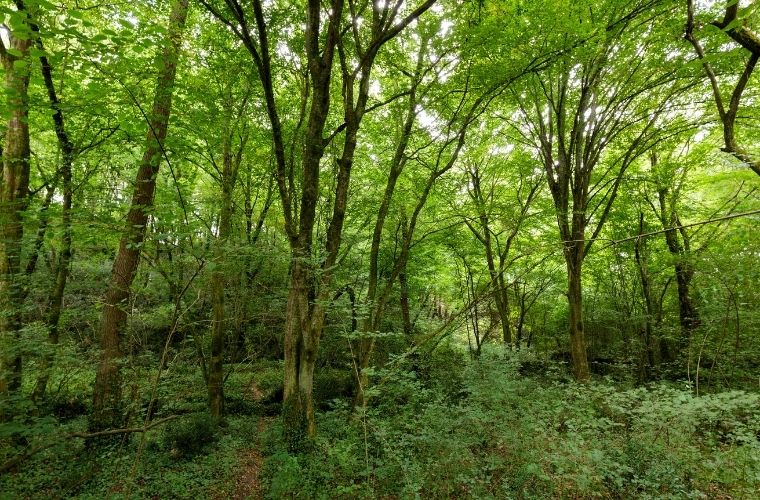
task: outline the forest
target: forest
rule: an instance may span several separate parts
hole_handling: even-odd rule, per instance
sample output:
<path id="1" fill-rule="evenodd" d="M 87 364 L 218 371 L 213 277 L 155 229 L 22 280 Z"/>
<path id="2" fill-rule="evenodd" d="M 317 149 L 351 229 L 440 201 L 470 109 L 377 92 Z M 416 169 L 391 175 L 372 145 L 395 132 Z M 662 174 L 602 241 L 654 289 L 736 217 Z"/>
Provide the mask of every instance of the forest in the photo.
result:
<path id="1" fill-rule="evenodd" d="M 726 0 L 11 0 L 0 5 L 0 157 L 0 498 L 329 498 L 760 498 L 760 68 L 760 1 Z"/>

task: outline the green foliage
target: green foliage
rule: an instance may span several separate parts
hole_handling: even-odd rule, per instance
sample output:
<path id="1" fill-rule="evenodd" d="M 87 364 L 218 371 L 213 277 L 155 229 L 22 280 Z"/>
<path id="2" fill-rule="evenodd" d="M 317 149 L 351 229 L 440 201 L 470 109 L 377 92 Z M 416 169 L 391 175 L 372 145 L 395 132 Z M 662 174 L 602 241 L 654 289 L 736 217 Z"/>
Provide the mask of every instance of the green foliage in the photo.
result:
<path id="1" fill-rule="evenodd" d="M 193 498 L 230 497 L 239 451 L 264 446 L 266 494 L 272 498 L 583 498 L 754 497 L 760 483 L 758 372 L 760 365 L 760 241 L 757 237 L 758 177 L 741 161 L 721 151 L 723 139 L 702 63 L 683 39 L 683 0 L 491 1 L 439 2 L 381 47 L 374 67 L 357 69 L 351 78 L 372 77 L 353 158 L 340 158 L 349 123 L 342 103 L 362 90 L 339 74 L 377 49 L 366 46 L 377 1 L 343 6 L 331 92 L 315 194 L 302 170 L 315 81 L 305 65 L 305 12 L 289 2 L 263 2 L 275 99 L 287 159 L 279 180 L 260 71 L 237 36 L 204 8 L 192 8 L 175 83 L 171 124 L 162 151 L 153 204 L 129 300 L 120 305 L 128 315 L 120 342 L 125 420 L 132 426 L 179 414 L 168 426 L 91 450 L 66 434 L 85 431 L 99 351 L 102 304 L 142 156 L 169 1 L 113 3 L 26 1 L 40 33 L 31 33 L 24 13 L 11 4 L 0 6 L 0 21 L 19 38 L 40 37 L 26 58 L 5 66 L 29 73 L 30 174 L 17 276 L 3 277 L 0 317 L 20 310 L 22 329 L 0 334 L 3 358 L 23 357 L 22 388 L 0 396 L 0 462 L 37 446 L 45 448 L 0 479 L 0 498 Z M 291 453 L 307 432 L 302 409 L 291 400 L 283 412 L 296 432 L 284 441 L 282 423 L 268 420 L 283 409 L 283 349 L 294 241 L 282 223 L 287 208 L 304 224 L 298 200 L 316 195 L 315 228 L 297 240 L 312 242 L 300 257 L 312 267 L 310 300 L 326 298 L 324 322 L 313 382 L 319 433 L 303 454 Z M 570 382 L 564 248 L 556 230 L 557 217 L 573 213 L 593 225 L 605 221 L 584 263 L 584 319 L 595 382 L 581 386 Z M 62 159 L 51 108 L 61 109 L 75 150 L 71 217 L 73 252 L 55 346 L 50 343 L 50 298 L 65 242 Z M 725 103 L 747 60 L 747 53 L 710 22 L 721 19 L 726 2 L 696 2 L 696 24 Z M 208 401 L 202 367 L 208 367 L 210 326 L 217 298 L 209 293 L 212 272 L 224 271 L 226 429 L 219 429 L 206 415 Z M 545 170 L 582 153 L 577 169 L 596 157 L 586 212 L 557 213 Z M 493 315 L 493 273 L 486 264 L 485 234 L 489 235 L 504 282 L 507 320 L 523 334 L 520 353 L 500 348 L 501 319 Z M 377 272 L 379 288 L 373 304 L 367 293 L 370 239 L 394 158 L 402 165 L 379 242 Z M 754 74 L 741 98 L 736 135 L 749 158 L 757 158 L 758 84 Z M 687 333 L 680 322 L 676 265 L 692 266 L 691 292 L 700 315 L 700 327 Z M 365 409 L 351 407 L 358 338 L 373 338 Z M 754 215 L 682 229 L 680 251 L 671 250 L 662 230 L 738 212 Z M 232 220 L 228 241 L 214 257 L 222 193 L 230 195 Z M 339 169 L 352 167 L 345 213 L 333 213 Z M 542 159 L 536 139 L 541 128 L 576 151 L 564 159 L 555 144 Z M 478 359 L 469 358 L 464 349 L 474 326 L 489 336 Z M 40 70 L 46 55 L 61 103 L 51 107 Z M 335 265 L 326 267 L 325 241 L 337 226 L 343 227 Z M 757 2 L 731 23 L 757 33 Z M 48 358 L 52 360 L 45 398 L 30 397 Z M 13 89 L 3 89 L 0 132 L 6 129 Z M 5 304 L 11 281 L 23 285 L 21 304 Z M 224 166 L 239 163 L 236 182 L 224 183 Z M 403 334 L 402 297 L 406 297 L 411 331 Z M 358 332 L 367 318 L 377 322 L 377 332 Z M 395 269 L 409 235 L 408 262 Z M 482 194 L 474 196 L 473 171 L 479 171 Z M 210 0 L 225 17 L 232 14 L 222 0 Z M 400 2 L 400 17 L 422 2 Z M 631 158 L 618 186 L 613 174 Z M 38 256 L 34 272 L 22 270 Z"/>
<path id="2" fill-rule="evenodd" d="M 352 396 L 355 380 L 353 373 L 345 368 L 341 369 L 333 368 L 322 368 L 315 371 L 314 390 L 314 397 L 317 402 L 326 406 L 334 399 L 346 398 Z"/>
<path id="3" fill-rule="evenodd" d="M 227 417 L 228 426 L 221 430 L 212 425 L 205 413 L 191 413 L 148 432 L 143 443 L 141 433 L 109 446 L 85 449 L 83 439 L 54 440 L 69 432 L 86 431 L 86 419 L 81 416 L 49 423 L 45 434 L 30 437 L 30 446 L 49 444 L 53 446 L 23 461 L 16 471 L 0 475 L 0 498 L 181 498 L 230 497 L 236 486 L 235 475 L 239 473 L 239 454 L 257 444 L 256 418 L 232 416 Z M 161 416 L 165 410 L 172 415 L 199 406 L 192 401 L 204 392 L 202 386 L 186 384 L 190 390 L 181 396 L 172 395 L 169 408 L 159 408 Z M 1 462 L 22 450 L 6 447 L 3 439 Z M 238 394 L 242 388 L 233 383 L 228 388 L 233 395 Z M 205 412 L 205 401 L 200 404 L 199 410 Z M 84 398 L 84 394 L 77 394 L 76 399 Z M 181 385 L 172 379 L 171 384 Z M 195 444 L 206 441 L 203 446 Z"/>
<path id="4" fill-rule="evenodd" d="M 207 412 L 189 415 L 170 423 L 165 427 L 163 435 L 163 442 L 164 446 L 173 457 L 187 457 L 195 455 L 199 453 L 209 444 L 213 442 L 218 438 L 217 433 L 217 425 Z"/>
<path id="5" fill-rule="evenodd" d="M 300 498 L 455 497 L 496 498 L 597 497 L 678 498 L 720 494 L 750 497 L 760 484 L 760 441 L 760 396 L 738 391 L 695 397 L 689 388 L 663 384 L 624 390 L 605 382 L 582 385 L 523 377 L 517 373 L 522 364 L 537 361 L 529 354 L 511 355 L 505 360 L 502 350 L 486 350 L 480 360 L 461 364 L 460 373 L 465 395 L 452 402 L 442 381 L 423 382 L 413 373 L 400 368 L 374 372 L 384 383 L 376 386 L 371 407 L 356 411 L 341 403 L 319 417 L 321 433 L 311 454 L 291 455 L 282 447 L 275 429 L 268 434 L 269 452 L 266 469 L 269 498 L 295 497 Z M 444 351 L 439 361 L 452 358 L 453 353 Z"/>
<path id="6" fill-rule="evenodd" d="M 412 360 L 415 372 L 425 386 L 435 389 L 446 397 L 450 401 L 457 401 L 466 391 L 466 384 L 464 378 L 464 371 L 467 364 L 465 353 L 460 349 L 450 343 L 446 342 L 431 353 L 422 353 Z"/>

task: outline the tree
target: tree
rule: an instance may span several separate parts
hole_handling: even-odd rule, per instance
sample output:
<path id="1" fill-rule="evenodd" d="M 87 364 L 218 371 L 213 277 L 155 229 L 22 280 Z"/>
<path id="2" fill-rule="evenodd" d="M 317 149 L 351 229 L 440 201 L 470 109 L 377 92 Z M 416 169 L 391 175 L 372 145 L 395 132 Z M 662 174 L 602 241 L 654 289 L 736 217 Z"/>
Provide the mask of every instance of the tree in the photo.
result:
<path id="1" fill-rule="evenodd" d="M 93 400 L 93 412 L 90 418 L 90 429 L 96 431 L 111 427 L 119 427 L 123 416 L 121 410 L 121 383 L 119 371 L 119 359 L 121 355 L 121 339 L 127 316 L 124 308 L 130 296 L 130 289 L 138 268 L 140 252 L 152 206 L 159 166 L 164 153 L 163 142 L 167 133 L 175 78 L 183 32 L 188 12 L 188 0 L 173 0 L 164 46 L 156 60 L 158 73 L 152 109 L 147 117 L 148 129 L 144 153 L 138 169 L 131 203 L 117 253 L 113 263 L 111 278 L 105 295 L 100 327 L 100 343 L 102 351 L 96 377 Z"/>
<path id="2" fill-rule="evenodd" d="M 672 189 L 664 179 L 676 179 L 675 172 L 660 173 L 660 177 L 657 187 L 657 196 L 656 205 L 652 205 L 665 232 L 664 236 L 669 251 L 674 261 L 674 268 L 678 295 L 680 324 L 683 333 L 678 346 L 680 351 L 687 345 L 696 329 L 700 324 L 699 313 L 693 295 L 691 284 L 694 274 L 694 269 L 691 261 L 691 239 L 686 229 L 683 229 L 678 207 L 681 190 L 683 186 L 683 175 Z M 658 158 L 656 154 L 651 154 L 652 170 L 657 168 Z"/>
<path id="3" fill-rule="evenodd" d="M 583 318 L 582 281 L 583 262 L 605 224 L 627 169 L 658 141 L 656 122 L 668 103 L 681 89 L 670 84 L 675 77 L 662 71 L 656 61 L 663 53 L 655 30 L 644 32 L 637 16 L 652 6 L 646 2 L 636 4 L 623 11 L 614 2 L 607 4 L 603 18 L 595 19 L 592 12 L 586 22 L 604 23 L 600 33 L 578 42 L 580 46 L 549 69 L 533 77 L 527 91 L 523 94 L 513 93 L 523 117 L 521 132 L 528 143 L 534 145 L 546 172 L 546 178 L 553 201 L 567 270 L 570 338 L 574 374 L 577 380 L 588 380 L 589 374 Z M 640 45 L 625 44 L 624 40 L 634 37 Z M 576 11 L 581 21 L 586 15 Z"/>
<path id="4" fill-rule="evenodd" d="M 281 118 L 283 111 L 276 98 L 275 75 L 272 65 L 271 39 L 280 34 L 273 31 L 265 8 L 260 0 L 254 0 L 252 18 L 237 0 L 226 1 L 224 9 L 201 0 L 210 13 L 233 31 L 249 52 L 259 75 L 271 128 L 276 168 L 276 176 L 287 236 L 291 251 L 291 269 L 285 331 L 285 363 L 283 417 L 288 444 L 294 449 L 303 448 L 316 432 L 313 404 L 313 376 L 331 283 L 339 252 L 348 198 L 348 191 L 360 126 L 367 108 L 373 66 L 380 49 L 432 6 L 435 0 L 425 0 L 422 4 L 402 15 L 401 4 L 367 2 L 358 3 L 333 0 L 326 11 L 318 0 L 308 0 L 304 22 L 302 64 L 306 71 L 299 105 L 300 115 L 292 137 L 293 145 L 299 138 L 304 123 L 299 174 L 300 197 L 294 179 L 295 160 L 291 151 L 289 160 Z M 344 142 L 336 158 L 337 172 L 330 219 L 319 262 L 315 262 L 314 233 L 320 181 L 321 164 L 326 148 L 341 133 Z M 325 130 L 332 102 L 333 66 L 339 64 L 341 78 L 343 123 L 331 134 L 325 137 Z M 365 24 L 362 20 L 371 8 L 371 21 Z"/>
<path id="5" fill-rule="evenodd" d="M 56 269 L 54 284 L 50 293 L 49 310 L 46 322 L 49 329 L 48 340 L 53 346 L 59 343 L 59 322 L 62 310 L 64 293 L 69 275 L 72 256 L 72 223 L 71 216 L 73 197 L 73 189 L 72 168 L 77 152 L 74 144 L 68 134 L 61 101 L 58 96 L 53 79 L 53 71 L 45 50 L 38 23 L 32 19 L 23 2 L 18 1 L 17 6 L 20 12 L 26 12 L 29 17 L 29 24 L 33 34 L 32 40 L 39 53 L 39 60 L 44 83 L 50 105 L 54 130 L 61 155 L 60 176 L 63 190 L 62 211 L 61 215 L 63 230 L 61 250 Z M 42 368 L 34 389 L 34 400 L 44 396 L 49 378 L 49 368 L 52 360 L 49 355 L 42 360 Z M 27 266 L 27 274 L 33 271 L 44 234 L 35 243 L 35 251 Z"/>
<path id="6" fill-rule="evenodd" d="M 430 135 L 420 144 L 413 143 L 414 151 L 410 154 L 410 137 L 422 107 L 418 98 L 419 79 L 435 68 L 441 58 L 437 56 L 431 68 L 424 68 L 422 64 L 428 53 L 429 34 L 424 34 L 418 55 L 416 73 L 412 80 L 407 110 L 390 165 L 388 179 L 375 223 L 370 251 L 367 299 L 369 310 L 362 329 L 368 336 L 362 339 L 357 346 L 358 358 L 356 396 L 355 401 L 359 406 L 366 403 L 363 387 L 367 385 L 366 375 L 361 373 L 369 367 L 375 344 L 374 332 L 378 331 L 397 279 L 405 276 L 420 217 L 437 182 L 456 165 L 459 156 L 466 143 L 467 133 L 473 123 L 484 111 L 497 93 L 494 87 L 488 88 L 478 95 L 474 95 L 470 87 L 470 77 L 465 70 L 464 86 L 450 103 L 445 93 L 439 104 L 448 115 L 440 130 L 435 127 L 420 127 L 426 130 L 422 135 Z M 417 193 L 416 202 L 411 205 L 411 216 L 407 217 L 406 209 L 402 208 L 398 227 L 401 234 L 395 241 L 399 252 L 395 252 L 386 277 L 382 280 L 378 270 L 378 260 L 383 229 L 398 179 L 411 157 L 422 169 L 421 189 Z M 426 94 L 426 88 L 420 94 Z"/>
<path id="7" fill-rule="evenodd" d="M 2 307 L 0 321 L 0 334 L 5 344 L 0 365 L 0 395 L 15 393 L 20 389 L 22 381 L 22 358 L 16 341 L 22 326 L 21 301 L 23 294 L 23 285 L 20 274 L 20 264 L 23 234 L 23 213 L 27 205 L 30 169 L 29 104 L 28 90 L 31 70 L 30 51 L 32 44 L 32 31 L 26 10 L 18 9 L 10 15 L 9 46 L 0 40 L 0 57 L 5 73 L 5 88 L 9 113 L 2 150 L 2 184 L 0 188 L 0 280 L 0 303 Z"/>
<path id="8" fill-rule="evenodd" d="M 503 191 L 496 194 L 498 182 L 494 176 L 484 189 L 485 174 L 480 165 L 476 164 L 468 168 L 469 183 L 466 189 L 475 209 L 477 224 L 465 218 L 466 225 L 483 247 L 493 292 L 494 301 L 500 320 L 503 342 L 511 347 L 514 341 L 511 325 L 509 295 L 511 285 L 505 276 L 510 263 L 508 259 L 513 243 L 525 221 L 532 203 L 538 194 L 543 179 L 529 173 L 521 172 L 515 195 L 517 207 L 510 207 L 509 214 L 495 214 L 493 206 L 495 197 L 502 203 L 506 202 Z M 521 313 L 521 317 L 518 339 L 521 338 L 523 317 Z M 508 222 L 498 220 L 500 215 L 512 219 Z M 493 218 L 497 219 L 495 224 Z"/>
<path id="9" fill-rule="evenodd" d="M 760 56 L 760 36 L 748 27 L 745 20 L 739 17 L 739 0 L 726 0 L 723 20 L 712 21 L 711 25 L 722 30 L 733 40 L 749 52 L 743 72 L 736 81 L 727 106 L 725 102 L 718 76 L 709 62 L 702 44 L 695 36 L 695 9 L 693 0 L 687 0 L 687 20 L 684 37 L 693 47 L 700 61 L 711 86 L 713 97 L 723 128 L 724 152 L 728 153 L 751 168 L 756 174 L 760 175 L 760 161 L 739 145 L 736 135 L 735 126 L 740 109 L 741 100 Z"/>
<path id="10" fill-rule="evenodd" d="M 225 291 L 226 275 L 224 267 L 228 249 L 227 245 L 232 229 L 233 205 L 233 192 L 236 185 L 245 147 L 248 140 L 248 132 L 244 114 L 248 103 L 249 91 L 242 98 L 237 107 L 233 101 L 232 85 L 228 84 L 223 103 L 224 115 L 222 163 L 221 167 L 214 162 L 214 166 L 218 174 L 222 194 L 214 258 L 216 263 L 211 277 L 213 315 L 212 326 L 211 355 L 207 381 L 211 416 L 218 420 L 223 416 L 224 401 L 223 382 L 223 362 L 227 325 L 225 309 Z"/>

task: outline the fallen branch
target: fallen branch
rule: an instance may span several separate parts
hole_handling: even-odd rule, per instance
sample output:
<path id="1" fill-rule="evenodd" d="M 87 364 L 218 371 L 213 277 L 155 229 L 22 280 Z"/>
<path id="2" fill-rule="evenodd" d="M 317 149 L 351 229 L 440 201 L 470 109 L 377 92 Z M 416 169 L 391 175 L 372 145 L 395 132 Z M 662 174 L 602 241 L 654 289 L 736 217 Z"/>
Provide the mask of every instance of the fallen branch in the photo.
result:
<path id="1" fill-rule="evenodd" d="M 115 429 L 109 429 L 92 433 L 80 432 L 74 432 L 65 434 L 58 439 L 48 443 L 29 448 L 20 454 L 5 461 L 0 467 L 0 474 L 12 469 L 22 461 L 30 457 L 35 454 L 50 448 L 68 439 L 80 438 L 81 439 L 88 439 L 105 436 L 121 434 L 144 433 L 156 427 L 179 417 L 181 415 L 173 415 L 154 421 L 142 427 L 138 427 Z"/>

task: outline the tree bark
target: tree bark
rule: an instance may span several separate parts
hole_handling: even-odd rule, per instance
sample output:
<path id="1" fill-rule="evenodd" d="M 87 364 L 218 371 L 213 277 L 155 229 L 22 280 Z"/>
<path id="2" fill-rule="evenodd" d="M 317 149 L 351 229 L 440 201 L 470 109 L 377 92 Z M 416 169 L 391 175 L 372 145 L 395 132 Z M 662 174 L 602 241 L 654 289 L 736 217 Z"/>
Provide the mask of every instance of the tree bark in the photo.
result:
<path id="1" fill-rule="evenodd" d="M 309 273 L 302 260 L 294 256 L 292 267 L 289 293 L 286 311 L 286 327 L 284 347 L 285 366 L 284 381 L 283 419 L 286 440 L 289 447 L 294 451 L 307 446 L 307 441 L 317 433 L 313 410 L 313 377 L 316 355 L 317 339 L 312 335 L 311 320 L 309 313 Z"/>
<path id="2" fill-rule="evenodd" d="M 582 277 L 582 270 L 583 256 L 575 251 L 565 251 L 568 276 L 568 287 L 569 323 L 571 354 L 573 363 L 573 373 L 577 381 L 585 381 L 589 379 L 590 375 L 587 356 L 587 351 L 584 327 L 583 312 Z M 582 248 L 583 242 L 572 246 Z"/>
<path id="3" fill-rule="evenodd" d="M 27 206 L 30 162 L 29 115 L 28 95 L 31 39 L 30 33 L 8 32 L 10 46 L 8 50 L 0 41 L 0 55 L 5 72 L 5 90 L 8 100 L 9 117 L 6 128 L 2 158 L 2 184 L 0 188 L 0 292 L 0 332 L 5 344 L 4 351 L 0 356 L 0 395 L 14 393 L 20 390 L 22 381 L 22 358 L 18 350 L 19 333 L 22 326 L 21 303 L 23 295 L 23 285 L 20 274 L 20 258 L 23 234 L 23 212 Z M 12 49 L 18 56 L 8 52 Z"/>
<path id="4" fill-rule="evenodd" d="M 212 320 L 212 328 L 211 349 L 207 383 L 209 408 L 212 418 L 217 421 L 221 420 L 224 414 L 223 367 L 226 333 L 225 297 L 226 275 L 224 266 L 226 255 L 226 246 L 232 229 L 233 201 L 232 197 L 242 157 L 245 140 L 242 135 L 239 148 L 234 153 L 232 149 L 233 132 L 231 125 L 232 117 L 229 115 L 228 132 L 225 138 L 223 157 L 223 165 L 221 174 L 222 194 L 218 233 L 216 241 L 215 254 L 216 266 L 212 274 L 211 287 L 213 315 Z"/>
<path id="5" fill-rule="evenodd" d="M 52 69 L 46 55 L 41 55 L 40 60 L 42 73 L 50 104 L 53 113 L 52 118 L 62 158 L 62 162 L 60 170 L 63 190 L 63 198 L 61 219 L 63 230 L 61 241 L 61 250 L 56 271 L 55 282 L 50 294 L 49 309 L 47 318 L 48 334 L 48 340 L 51 345 L 57 345 L 59 341 L 59 322 L 62 309 L 65 288 L 69 277 L 72 254 L 72 227 L 71 214 L 73 199 L 72 167 L 76 152 L 74 145 L 70 139 L 66 130 L 64 117 L 59 98 L 56 91 L 52 75 Z M 54 359 L 49 355 L 42 358 L 39 376 L 37 380 L 33 394 L 35 400 L 43 397 L 45 393 L 50 374 L 50 368 Z M 38 48 L 44 52 L 42 39 L 37 37 L 36 44 Z M 33 23 L 32 28 L 38 34 L 38 26 Z"/>
<path id="6" fill-rule="evenodd" d="M 400 294 L 400 307 L 402 316 L 404 335 L 411 335 L 413 330 L 410 312 L 409 287 L 407 273 L 405 264 L 403 271 L 399 274 Z"/>
<path id="7" fill-rule="evenodd" d="M 676 281 L 679 304 L 679 322 L 681 329 L 681 337 L 678 342 L 678 347 L 682 349 L 687 346 L 694 332 L 701 324 L 700 316 L 693 297 L 691 282 L 694 275 L 694 270 L 689 260 L 690 242 L 685 230 L 677 230 L 681 225 L 675 206 L 675 201 L 672 199 L 668 207 L 668 189 L 663 187 L 658 190 L 658 196 L 660 208 L 660 218 L 664 229 L 668 230 L 664 234 L 668 249 L 674 261 L 674 272 Z"/>
<path id="8" fill-rule="evenodd" d="M 131 293 L 131 286 L 137 271 L 140 251 L 144 239 L 147 222 L 152 209 L 157 176 L 167 132 L 177 65 L 179 57 L 182 35 L 187 18 L 188 0 L 175 0 L 172 5 L 168 29 L 163 49 L 157 59 L 158 77 L 143 157 L 137 173 L 130 209 L 127 216 L 118 251 L 114 260 L 110 281 L 105 295 L 100 325 L 100 343 L 102 351 L 96 375 L 93 400 L 93 411 L 88 425 L 92 431 L 121 426 L 123 418 L 121 407 L 121 381 L 119 361 L 122 355 L 121 341 L 127 317 L 125 309 Z"/>
<path id="9" fill-rule="evenodd" d="M 225 336 L 226 332 L 225 323 L 225 276 L 222 268 L 225 255 L 224 244 L 227 240 L 231 224 L 231 196 L 225 190 L 222 197 L 222 208 L 220 216 L 219 231 L 216 244 L 217 248 L 215 252 L 216 267 L 212 273 L 211 282 L 212 310 L 212 332 L 208 370 L 208 379 L 207 383 L 209 408 L 212 418 L 219 421 L 224 415 L 223 366 Z"/>

